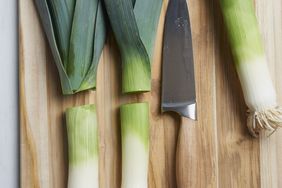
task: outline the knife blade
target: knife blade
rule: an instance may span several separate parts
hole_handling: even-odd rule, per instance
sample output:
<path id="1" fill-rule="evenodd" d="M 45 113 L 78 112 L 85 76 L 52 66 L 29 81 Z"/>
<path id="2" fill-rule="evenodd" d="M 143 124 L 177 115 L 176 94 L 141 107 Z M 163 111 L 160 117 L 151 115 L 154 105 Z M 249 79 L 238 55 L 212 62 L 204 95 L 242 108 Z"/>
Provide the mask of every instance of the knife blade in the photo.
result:
<path id="1" fill-rule="evenodd" d="M 187 117 L 193 120 L 196 120 L 196 94 L 194 72 L 193 54 L 192 43 L 192 39 L 189 16 L 186 0 L 170 0 L 167 11 L 165 20 L 164 33 L 163 60 L 163 65 L 162 92 L 162 112 L 173 111 L 178 113 L 182 116 Z"/>

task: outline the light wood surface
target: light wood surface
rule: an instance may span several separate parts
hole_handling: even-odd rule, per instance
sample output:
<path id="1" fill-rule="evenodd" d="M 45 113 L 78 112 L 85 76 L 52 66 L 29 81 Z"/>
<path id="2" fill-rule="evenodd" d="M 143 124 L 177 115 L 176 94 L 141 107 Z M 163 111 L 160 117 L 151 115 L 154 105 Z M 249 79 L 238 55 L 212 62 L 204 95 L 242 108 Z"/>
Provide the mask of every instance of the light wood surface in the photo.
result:
<path id="1" fill-rule="evenodd" d="M 257 15 L 259 19 L 260 28 L 262 32 L 267 54 L 267 58 L 269 63 L 270 70 L 272 74 L 272 78 L 276 87 L 277 92 L 278 96 L 278 101 L 281 106 L 282 104 L 282 77 L 281 73 L 279 73 L 282 69 L 282 65 L 281 61 L 282 55 L 281 51 L 282 45 L 282 2 L 278 0 L 271 1 L 267 2 L 262 0 L 259 0 L 256 4 Z M 282 149 L 282 130 L 280 130 L 270 137 L 268 133 L 264 133 L 260 138 L 260 166 L 261 188 L 267 188 L 269 187 L 274 188 L 278 188 L 282 187 Z"/>
<path id="2" fill-rule="evenodd" d="M 150 101 L 150 143 L 149 188 L 176 188 L 176 152 L 177 136 L 181 120 L 175 113 L 160 114 L 161 70 L 161 51 L 164 14 L 169 0 L 165 0 L 160 21 L 152 70 L 152 91 L 146 94 L 127 96 L 121 95 L 121 69 L 120 58 L 113 37 L 109 37 L 99 65 L 97 91 L 78 94 L 74 96 L 62 96 L 57 71 L 55 66 L 32 0 L 19 0 L 20 77 L 21 161 L 21 188 L 66 188 L 68 163 L 67 154 L 66 129 L 64 119 L 64 112 L 67 107 L 91 103 L 96 103 L 98 112 L 100 159 L 100 188 L 119 188 L 121 181 L 121 148 L 119 116 L 119 105 L 129 102 Z M 254 139 L 249 136 L 246 126 L 246 108 L 238 79 L 233 64 L 219 7 L 218 0 L 188 0 L 192 27 L 197 86 L 198 114 L 198 120 L 193 127 L 185 119 L 182 126 L 190 126 L 190 131 L 185 132 L 185 136 L 190 141 L 184 152 L 190 152 L 188 163 L 181 167 L 183 172 L 190 177 L 183 183 L 185 188 L 233 188 L 282 187 L 282 131 L 278 131 L 269 139 Z M 278 93 L 280 105 L 282 101 L 282 76 L 279 70 L 282 70 L 282 52 L 282 3 L 278 0 L 270 1 L 256 0 L 256 4 L 259 20 L 266 45 L 270 66 Z M 267 163 L 266 168 L 261 167 Z"/>

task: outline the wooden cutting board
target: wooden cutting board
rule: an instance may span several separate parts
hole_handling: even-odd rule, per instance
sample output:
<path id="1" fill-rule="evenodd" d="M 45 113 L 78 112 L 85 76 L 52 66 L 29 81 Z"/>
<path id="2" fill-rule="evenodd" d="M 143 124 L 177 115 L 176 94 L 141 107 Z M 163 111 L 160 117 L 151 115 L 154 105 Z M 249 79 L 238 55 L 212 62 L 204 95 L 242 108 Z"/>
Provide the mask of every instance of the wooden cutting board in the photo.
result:
<path id="1" fill-rule="evenodd" d="M 126 96 L 121 94 L 120 58 L 113 37 L 109 37 L 99 65 L 97 91 L 81 93 L 74 96 L 62 96 L 57 71 L 42 29 L 32 0 L 19 0 L 19 38 L 20 94 L 21 178 L 20 184 L 22 188 L 64 188 L 67 184 L 67 175 L 68 165 L 66 131 L 64 116 L 64 111 L 68 107 L 92 103 L 97 104 L 98 114 L 100 145 L 100 188 L 119 188 L 121 181 L 121 146 L 120 129 L 118 112 L 120 104 L 142 101 L 149 101 L 151 114 L 149 181 L 150 188 L 176 188 L 175 165 L 175 155 L 177 135 L 180 119 L 176 114 L 161 114 L 160 109 L 161 69 L 161 52 L 164 15 L 167 6 L 168 0 L 164 0 L 155 50 L 154 61 L 152 67 L 152 91 L 146 94 Z M 255 139 L 250 137 L 246 128 L 246 108 L 238 79 L 233 64 L 217 0 L 188 0 L 192 26 L 198 99 L 198 112 L 199 120 L 191 135 L 193 142 L 193 159 L 187 170 L 193 178 L 187 181 L 188 187 L 197 188 L 255 188 L 259 187 L 268 188 L 275 188 L 282 187 L 282 131 L 277 131 L 271 138 Z M 256 5 L 260 24 L 266 45 L 269 63 L 278 93 L 280 102 L 282 102 L 282 62 L 282 2 L 278 0 L 269 1 L 257 0 Z"/>

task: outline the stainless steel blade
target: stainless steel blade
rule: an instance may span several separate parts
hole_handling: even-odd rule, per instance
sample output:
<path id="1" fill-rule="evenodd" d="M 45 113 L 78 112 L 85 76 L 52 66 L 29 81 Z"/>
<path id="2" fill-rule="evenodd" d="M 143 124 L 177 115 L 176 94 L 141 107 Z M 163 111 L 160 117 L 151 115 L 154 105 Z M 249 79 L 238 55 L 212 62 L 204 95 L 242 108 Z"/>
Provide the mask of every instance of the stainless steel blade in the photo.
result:
<path id="1" fill-rule="evenodd" d="M 163 58 L 163 62 L 162 95 L 162 111 L 174 111 L 178 113 L 183 116 L 196 120 L 196 94 L 195 87 L 194 68 L 193 57 L 192 40 L 189 16 L 186 0 L 170 0 L 167 11 L 165 20 L 164 37 Z"/>

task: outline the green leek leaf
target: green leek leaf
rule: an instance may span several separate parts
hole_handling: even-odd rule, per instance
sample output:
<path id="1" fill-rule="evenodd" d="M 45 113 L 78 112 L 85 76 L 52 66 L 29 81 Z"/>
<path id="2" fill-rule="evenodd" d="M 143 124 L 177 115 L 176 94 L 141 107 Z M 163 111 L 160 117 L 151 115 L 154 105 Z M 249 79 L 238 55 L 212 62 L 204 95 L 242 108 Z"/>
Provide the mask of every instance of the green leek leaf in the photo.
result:
<path id="1" fill-rule="evenodd" d="M 96 80 L 97 68 L 105 41 L 106 35 L 106 31 L 104 15 L 104 9 L 103 11 L 101 0 L 88 0 L 83 1 L 67 0 L 42 0 L 35 0 L 36 5 L 50 46 L 52 51 L 53 56 L 60 75 L 62 89 L 64 94 L 73 94 L 82 90 L 95 89 L 96 87 Z"/>
<path id="2" fill-rule="evenodd" d="M 162 0 L 138 0 L 135 5 L 134 8 L 134 12 L 139 31 L 140 36 L 148 54 L 151 59 L 152 57 L 154 44 L 157 30 L 157 27 L 159 22 L 159 18 L 162 6 Z"/>
<path id="3" fill-rule="evenodd" d="M 54 59 L 56 65 L 58 70 L 61 82 L 62 90 L 64 94 L 73 94 L 71 83 L 67 75 L 61 60 L 60 54 L 58 50 L 57 43 L 55 37 L 52 21 L 50 14 L 50 13 L 46 0 L 35 0 L 35 3 L 39 11 L 39 15 L 41 19 L 43 27 L 47 37 Z"/>
<path id="4" fill-rule="evenodd" d="M 89 0 L 87 1 L 77 1 L 76 3 L 75 12 L 73 20 L 73 24 L 70 41 L 69 57 L 67 67 L 67 72 L 71 81 L 73 85 L 74 90 L 78 90 L 85 75 L 90 66 L 92 58 L 95 26 L 96 16 L 98 8 L 98 1 Z"/>
<path id="5" fill-rule="evenodd" d="M 71 30 L 72 25 L 73 13 L 75 1 L 73 0 L 47 0 L 47 4 L 48 4 L 51 16 L 52 19 L 55 32 L 55 36 L 57 41 L 59 51 L 61 55 L 63 64 L 64 64 L 64 66 L 67 61 L 69 46 L 69 41 Z"/>
<path id="6" fill-rule="evenodd" d="M 106 27 L 104 15 L 104 11 L 102 6 L 102 2 L 100 1 L 99 1 L 96 19 L 95 26 L 94 46 L 93 51 L 92 63 L 79 89 L 81 91 L 86 89 L 90 87 L 93 87 L 94 90 L 96 86 L 96 80 L 98 63 L 106 40 Z"/>
<path id="7" fill-rule="evenodd" d="M 132 0 L 104 0 L 106 7 L 113 31 L 119 47 L 121 54 L 123 66 L 123 72 L 122 83 L 123 81 L 122 89 L 124 93 L 130 92 L 141 91 L 149 91 L 151 87 L 150 78 L 151 75 L 150 62 L 148 55 L 140 37 L 139 34 L 138 28 L 133 10 Z"/>
<path id="8" fill-rule="evenodd" d="M 146 1 L 138 0 L 137 1 L 131 0 L 104 0 L 106 8 L 114 34 L 120 50 L 122 59 L 122 66 L 123 70 L 122 79 L 122 90 L 124 93 L 148 91 L 151 89 L 151 76 L 150 57 L 153 43 L 152 41 L 155 37 L 157 21 L 159 16 L 160 10 L 159 6 L 161 6 L 161 1 L 158 0 L 154 1 L 144 0 Z M 150 8 L 155 6 L 155 10 Z M 135 2 L 135 8 L 132 6 Z M 149 13 L 152 17 L 148 17 Z M 151 19 L 153 21 L 145 21 Z M 141 26 L 143 30 L 140 30 Z"/>

